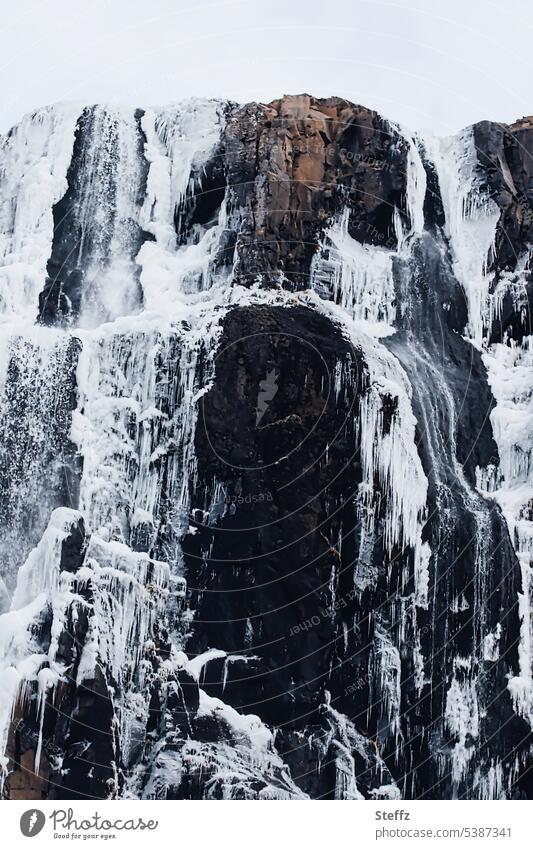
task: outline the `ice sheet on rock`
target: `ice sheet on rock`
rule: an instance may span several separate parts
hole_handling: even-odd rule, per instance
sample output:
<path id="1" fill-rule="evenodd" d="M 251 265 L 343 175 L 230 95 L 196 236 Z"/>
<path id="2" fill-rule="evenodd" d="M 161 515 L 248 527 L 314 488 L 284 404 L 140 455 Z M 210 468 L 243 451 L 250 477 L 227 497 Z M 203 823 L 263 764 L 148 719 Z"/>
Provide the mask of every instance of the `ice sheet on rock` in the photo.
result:
<path id="1" fill-rule="evenodd" d="M 17 583 L 12 602 L 12 610 L 18 610 L 28 605 L 43 592 L 50 601 L 59 589 L 59 568 L 62 544 L 79 520 L 81 514 L 77 511 L 67 508 L 56 508 L 51 515 L 49 523 L 39 543 L 30 553 L 24 564 L 18 570 Z"/>
<path id="2" fill-rule="evenodd" d="M 53 234 L 53 206 L 67 190 L 67 173 L 72 154 L 76 122 L 82 108 L 79 104 L 64 103 L 40 109 L 28 115 L 4 137 L 0 139 L 0 314 L 33 321 L 37 315 L 39 294 L 43 288 L 46 275 L 46 266 L 51 250 Z"/>
<path id="3" fill-rule="evenodd" d="M 207 695 L 204 691 L 200 689 L 200 704 L 196 717 L 212 716 L 229 727 L 237 740 L 241 739 L 250 750 L 251 756 L 261 762 L 273 742 L 272 732 L 261 722 L 258 716 L 251 714 L 242 714 L 219 699 Z"/>
<path id="4" fill-rule="evenodd" d="M 12 611 L 0 617 L 0 667 L 7 686 L 1 703 L 0 730 L 5 748 L 5 735 L 12 708 L 20 687 L 37 676 L 38 690 L 42 712 L 47 693 L 58 681 L 64 670 L 57 657 L 73 605 L 83 604 L 88 614 L 88 632 L 83 643 L 76 675 L 76 684 L 93 679 L 97 664 L 103 669 L 110 685 L 114 687 L 118 721 L 122 736 L 126 740 L 132 712 L 147 711 L 146 695 L 142 693 L 142 677 L 139 673 L 140 661 L 156 624 L 165 620 L 169 590 L 169 564 L 152 560 L 146 553 L 133 552 L 125 544 L 104 541 L 92 535 L 81 567 L 74 572 L 60 571 L 62 543 L 82 517 L 78 511 L 61 508 L 54 511 L 42 539 L 21 569 Z M 51 616 L 48 640 L 40 640 L 38 622 L 45 612 Z"/>
<path id="5" fill-rule="evenodd" d="M 383 706 L 382 713 L 385 721 L 380 733 L 385 738 L 389 736 L 394 736 L 397 746 L 401 737 L 400 719 L 401 715 L 401 679 L 402 675 L 400 654 L 398 648 L 393 644 L 389 635 L 382 627 L 377 627 L 373 655 L 374 674 L 373 678 L 377 683 L 377 690 L 371 693 L 371 701 Z"/>
<path id="6" fill-rule="evenodd" d="M 500 217 L 499 207 L 482 187 L 474 138 L 473 128 L 468 128 L 456 136 L 443 139 L 429 138 L 425 140 L 426 149 L 436 168 L 445 216 L 445 229 L 451 245 L 454 273 L 464 289 L 467 300 L 469 321 L 468 334 L 476 345 L 480 345 L 491 314 L 489 291 L 493 275 L 488 270 L 496 233 L 496 226 Z"/>
<path id="7" fill-rule="evenodd" d="M 456 657 L 454 664 L 454 675 L 448 690 L 446 703 L 445 718 L 447 726 L 454 737 L 452 749 L 452 776 L 455 783 L 459 785 L 465 774 L 470 760 L 475 752 L 475 742 L 479 733 L 479 722 L 478 689 L 476 680 L 472 673 L 471 658 Z"/>
<path id="8" fill-rule="evenodd" d="M 407 147 L 406 199 L 408 226 L 404 225 L 397 209 L 394 217 L 397 242 L 397 249 L 364 244 L 349 235 L 350 210 L 347 206 L 342 214 L 329 223 L 311 269 L 311 287 L 323 297 L 330 298 L 344 309 L 352 319 L 362 322 L 366 333 L 377 338 L 393 334 L 397 308 L 393 269 L 395 258 L 409 254 L 415 237 L 424 230 L 424 202 L 426 191 L 426 173 L 417 145 L 412 137 L 403 129 L 395 125 L 394 132 L 404 137 Z"/>
<path id="9" fill-rule="evenodd" d="M 196 680 L 199 681 L 205 667 L 211 660 L 223 658 L 227 658 L 227 652 L 219 649 L 210 649 L 206 651 L 190 660 L 187 665 L 187 669 Z"/>
<path id="10" fill-rule="evenodd" d="M 203 232 L 198 242 L 180 246 L 175 252 L 163 251 L 158 243 L 149 241 L 145 242 L 138 255 L 137 260 L 142 269 L 141 278 L 145 306 L 148 311 L 155 311 L 164 315 L 167 310 L 183 304 L 185 296 L 192 295 L 208 289 L 218 281 L 213 266 L 219 239 L 225 227 L 225 208 L 223 207 L 217 224 Z"/>
<path id="11" fill-rule="evenodd" d="M 98 658 L 117 681 L 135 671 L 147 639 L 152 636 L 155 620 L 164 616 L 167 598 L 169 578 L 169 564 L 153 560 L 145 553 L 134 552 L 126 545 L 115 541 L 107 542 L 92 534 L 85 560 L 85 574 L 78 576 L 79 586 L 83 586 L 84 580 L 89 582 L 94 596 L 91 625 L 93 642 L 98 642 Z M 80 681 L 85 677 L 82 663 L 78 675 Z"/>
<path id="12" fill-rule="evenodd" d="M 146 137 L 145 154 L 149 164 L 146 195 L 142 215 L 142 224 L 145 230 L 153 234 L 155 241 L 146 241 L 136 259 L 142 268 L 141 279 L 146 310 L 157 310 L 163 316 L 176 304 L 182 303 L 185 296 L 209 289 L 215 280 L 213 264 L 217 254 L 217 246 L 226 224 L 225 202 L 219 211 L 217 220 L 213 226 L 197 226 L 193 237 L 183 243 L 179 215 L 179 210 L 189 197 L 201 192 L 205 167 L 219 140 L 222 128 L 223 104 L 217 101 L 193 99 L 163 111 L 148 110 L 143 116 L 142 125 Z"/>
<path id="13" fill-rule="evenodd" d="M 342 216 L 327 229 L 321 249 L 313 264 L 312 273 L 312 285 L 320 294 L 331 295 L 332 299 L 347 311 L 351 318 L 369 322 L 377 335 L 386 335 L 390 332 L 396 316 L 396 306 L 392 266 L 394 253 L 390 250 L 368 244 L 362 244 L 351 237 L 348 231 L 349 211 L 347 207 Z"/>
<path id="14" fill-rule="evenodd" d="M 225 102 L 211 99 L 192 98 L 179 104 L 160 109 L 146 111 L 143 121 L 143 128 L 147 136 L 147 156 L 153 165 L 148 178 L 147 200 L 150 204 L 154 236 L 158 234 L 158 227 L 173 220 L 187 194 L 195 194 L 201 190 L 205 164 L 213 152 L 220 138 L 224 118 Z M 181 231 L 179 219 L 176 230 Z"/>
<path id="15" fill-rule="evenodd" d="M 521 557 L 522 592 L 518 594 L 519 611 L 521 620 L 521 638 L 518 651 L 519 663 L 519 675 L 511 677 L 508 685 L 517 713 L 523 716 L 533 725 L 533 616 L 532 612 L 533 596 L 533 570 L 530 559 Z"/>
<path id="16" fill-rule="evenodd" d="M 533 372 L 533 337 L 526 337 L 521 345 L 515 342 L 493 344 L 484 353 L 483 357 L 492 391 L 497 403 L 491 414 L 494 436 L 499 448 L 499 475 L 491 490 L 500 502 L 508 518 L 513 537 L 521 520 L 521 509 L 533 495 L 533 394 L 531 383 Z M 519 545 L 519 553 L 526 553 L 529 548 L 529 534 L 524 526 L 524 539 Z"/>
<path id="17" fill-rule="evenodd" d="M 142 515 L 155 535 L 162 520 L 171 524 L 178 535 L 188 528 L 187 508 L 190 484 L 195 474 L 194 435 L 200 397 L 205 384 L 201 382 L 199 366 L 202 361 L 204 380 L 209 381 L 209 360 L 214 352 L 220 329 L 214 317 L 190 313 L 191 324 L 186 327 L 155 321 L 137 324 L 122 332 L 114 325 L 99 334 L 86 336 L 78 368 L 79 405 L 74 414 L 72 436 L 84 460 L 84 470 L 81 483 L 80 502 L 90 524 L 102 537 L 132 543 L 132 534 Z M 173 512 L 162 517 L 162 477 L 166 480 L 166 496 Z"/>
<path id="18" fill-rule="evenodd" d="M 480 482 L 489 496 L 498 502 L 508 524 L 510 535 L 520 562 L 522 577 L 522 591 L 519 595 L 519 608 L 522 621 L 519 654 L 520 674 L 510 680 L 509 686 L 517 711 L 533 723 L 533 599 L 532 595 L 533 517 L 531 506 L 533 502 L 533 337 L 527 335 L 520 344 L 513 341 L 485 345 L 483 356 L 489 382 L 496 404 L 490 416 L 499 456 L 499 466 L 487 476 L 486 472 Z"/>
<path id="19" fill-rule="evenodd" d="M 76 165 L 76 182 L 72 190 L 74 205 L 70 211 L 71 218 L 70 227 L 78 238 L 67 261 L 83 271 L 83 281 L 80 322 L 82 326 L 95 326 L 101 322 L 138 311 L 141 304 L 135 259 L 139 249 L 141 200 L 140 195 L 143 180 L 142 139 L 137 112 L 133 109 L 103 106 L 95 106 L 83 112 L 80 157 Z"/>
<path id="20" fill-rule="evenodd" d="M 0 369 L 0 479 L 2 483 L 0 499 L 0 573 L 8 588 L 13 589 L 17 571 L 31 547 L 37 543 L 47 524 L 51 510 L 68 496 L 70 466 L 72 458 L 68 439 L 77 347 L 76 343 L 64 333 L 36 326 L 16 324 L 4 338 L 5 347 Z"/>
<path id="21" fill-rule="evenodd" d="M 329 729 L 320 746 L 322 757 L 334 758 L 335 776 L 334 799 L 339 800 L 365 800 L 365 795 L 362 791 L 365 785 L 367 797 L 372 798 L 391 776 L 376 747 L 358 731 L 353 722 L 346 716 L 333 708 L 330 703 L 330 693 L 326 691 L 326 702 L 323 709 Z M 396 798 L 400 792 L 396 785 L 391 781 L 388 785 L 387 798 Z M 359 763 L 364 765 L 363 769 L 356 767 L 356 758 Z"/>
<path id="22" fill-rule="evenodd" d="M 424 205 L 427 188 L 427 176 L 419 149 L 420 142 L 405 129 L 399 128 L 407 141 L 409 149 L 407 159 L 407 175 L 406 198 L 407 212 L 410 223 L 409 236 L 420 234 L 424 229 L 425 220 L 424 215 Z"/>
<path id="23" fill-rule="evenodd" d="M 406 374 L 399 362 L 379 341 L 366 335 L 362 325 L 350 319 L 342 308 L 309 294 L 306 300 L 340 326 L 355 347 L 363 352 L 369 375 L 369 388 L 362 396 L 358 427 L 360 432 L 363 479 L 360 489 L 361 503 L 372 505 L 374 495 L 374 481 L 377 476 L 387 496 L 385 527 L 385 538 L 388 548 L 396 545 L 417 547 L 421 557 L 427 557 L 427 552 L 422 547 L 421 533 L 425 517 L 428 484 L 417 449 L 415 437 L 416 420 L 411 407 L 411 388 Z M 384 401 L 391 398 L 395 401 L 395 410 L 388 433 L 383 431 Z"/>
<path id="24" fill-rule="evenodd" d="M 533 449 L 533 356 L 532 337 L 526 337 L 519 345 L 510 338 L 489 345 L 493 321 L 499 317 L 504 295 L 510 294 L 517 313 L 523 308 L 525 295 L 525 277 L 529 264 L 529 254 L 519 257 L 515 271 L 502 273 L 496 287 L 492 292 L 494 275 L 488 270 L 501 211 L 482 185 L 472 127 L 455 138 L 428 142 L 427 148 L 436 166 L 443 202 L 446 225 L 455 273 L 467 296 L 469 321 L 466 334 L 477 347 L 481 347 L 489 381 L 496 403 L 491 413 L 491 422 L 500 460 L 498 469 L 480 470 L 479 487 L 500 504 L 522 568 L 522 593 L 518 596 L 523 628 L 519 650 L 520 674 L 511 679 L 509 686 L 518 711 L 533 722 L 533 633 L 531 587 L 531 541 L 533 537 L 533 525 L 530 507 L 533 491 L 532 453 Z"/>
<path id="25" fill-rule="evenodd" d="M 494 631 L 486 635 L 484 639 L 484 653 L 483 655 L 484 659 L 493 662 L 499 659 L 499 645 L 502 631 L 501 624 L 498 623 Z"/>

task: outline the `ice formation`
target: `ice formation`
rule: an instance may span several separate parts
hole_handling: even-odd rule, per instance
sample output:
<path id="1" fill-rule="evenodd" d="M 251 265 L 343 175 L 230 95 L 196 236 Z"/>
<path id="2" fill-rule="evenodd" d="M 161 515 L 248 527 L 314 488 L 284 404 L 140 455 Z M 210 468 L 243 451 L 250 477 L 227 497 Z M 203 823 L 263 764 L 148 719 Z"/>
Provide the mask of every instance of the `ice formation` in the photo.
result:
<path id="1" fill-rule="evenodd" d="M 45 108 L 25 118 L 0 144 L 0 314 L 1 498 L 0 732 L 4 788 L 9 787 L 17 736 L 35 725 L 32 772 L 38 780 L 74 774 L 91 747 L 109 761 L 97 787 L 111 797 L 302 799 L 315 794 L 341 799 L 424 797 L 430 771 L 444 795 L 496 798 L 509 795 L 527 756 L 527 747 L 509 758 L 489 736 L 495 690 L 507 688 L 512 706 L 502 708 L 502 725 L 533 719 L 531 594 L 533 535 L 533 337 L 492 339 L 506 295 L 523 312 L 528 256 L 497 278 L 492 268 L 500 210 L 484 183 L 472 130 L 447 140 L 417 139 L 391 124 L 392 156 L 405 156 L 405 174 L 387 243 L 361 239 L 352 225 L 360 212 L 340 191 L 337 207 L 323 215 L 306 287 L 292 291 L 281 271 L 275 285 L 260 273 L 245 282 L 236 272 L 251 209 L 235 198 L 257 191 L 259 220 L 267 220 L 265 177 L 221 189 L 222 162 L 235 138 L 226 131 L 236 106 L 211 100 L 193 100 L 161 110 L 74 105 Z M 338 409 L 346 407 L 341 450 L 328 440 L 318 462 L 326 469 L 339 450 L 345 451 L 351 484 L 316 511 L 316 527 L 332 560 L 314 591 L 322 606 L 294 627 L 309 636 L 307 679 L 294 675 L 283 702 L 287 717 L 299 697 L 303 726 L 267 720 L 274 663 L 255 607 L 221 625 L 217 645 L 202 640 L 203 606 L 218 566 L 201 534 L 230 528 L 239 512 L 227 500 L 245 484 L 218 470 L 201 510 L 195 497 L 200 477 L 196 443 L 203 401 L 215 382 L 225 318 L 248 308 L 317 315 L 339 333 L 350 353 L 333 367 L 332 388 Z M 49 713 L 68 700 L 95 699 L 107 740 L 68 734 L 63 752 L 49 755 Z M 469 366 L 491 388 L 490 437 L 471 411 Z M 315 699 L 313 661 L 327 619 L 334 646 L 327 680 Z M 467 317 L 462 326 L 443 329 L 444 323 L 459 289 L 465 294 Z M 517 604 L 521 615 L 517 663 L 513 665 L 509 620 Z M 431 174 L 437 181 L 443 220 L 427 209 Z M 297 410 L 260 424 L 298 426 Z M 227 573 L 240 578 L 238 556 L 229 545 Z M 192 587 L 186 563 L 193 562 L 205 585 Z M 322 529 L 324 510 L 336 525 L 331 538 Z M 520 565 L 521 583 L 515 580 L 510 538 Z M 497 448 L 490 463 L 477 440 Z M 496 600 L 501 589 L 509 602 L 510 615 Z M 257 699 L 242 698 L 258 680 Z M 242 396 L 248 378 L 240 359 Z M 194 633 L 202 651 L 189 650 Z"/>

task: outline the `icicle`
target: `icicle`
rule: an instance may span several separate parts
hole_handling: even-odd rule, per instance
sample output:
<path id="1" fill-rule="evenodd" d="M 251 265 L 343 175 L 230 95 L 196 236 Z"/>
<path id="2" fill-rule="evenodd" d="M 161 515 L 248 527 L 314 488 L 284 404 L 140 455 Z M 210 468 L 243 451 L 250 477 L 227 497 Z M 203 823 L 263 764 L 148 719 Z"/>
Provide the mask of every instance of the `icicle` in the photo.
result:
<path id="1" fill-rule="evenodd" d="M 326 233 L 323 245 L 313 264 L 312 273 L 312 286 L 319 291 L 331 292 L 332 299 L 346 310 L 353 319 L 364 321 L 366 330 L 378 336 L 391 334 L 396 314 L 394 285 L 392 273 L 393 252 L 384 248 L 361 244 L 348 234 L 349 209 L 346 208 L 339 221 L 333 223 Z"/>
<path id="2" fill-rule="evenodd" d="M 422 233 L 424 229 L 424 203 L 426 195 L 427 185 L 427 181 L 426 172 L 418 148 L 416 139 L 412 138 L 406 131 L 403 131 L 404 136 L 407 140 L 409 146 L 409 150 L 407 160 L 407 184 L 406 191 L 407 211 L 410 222 L 410 231 L 408 235 L 414 235 Z"/>
<path id="3" fill-rule="evenodd" d="M 383 706 L 383 712 L 388 722 L 385 732 L 385 736 L 394 736 L 397 746 L 401 737 L 400 719 L 401 713 L 401 661 L 399 651 L 391 642 L 390 636 L 379 626 L 376 630 L 375 647 L 375 658 L 374 662 L 377 668 L 375 677 L 378 687 L 371 700 Z"/>
<path id="4" fill-rule="evenodd" d="M 53 673 L 49 668 L 43 668 L 38 675 L 37 712 L 39 724 L 38 741 L 35 754 L 34 771 L 37 776 L 39 772 L 43 741 L 43 729 L 46 705 L 47 691 L 57 683 L 57 675 Z"/>

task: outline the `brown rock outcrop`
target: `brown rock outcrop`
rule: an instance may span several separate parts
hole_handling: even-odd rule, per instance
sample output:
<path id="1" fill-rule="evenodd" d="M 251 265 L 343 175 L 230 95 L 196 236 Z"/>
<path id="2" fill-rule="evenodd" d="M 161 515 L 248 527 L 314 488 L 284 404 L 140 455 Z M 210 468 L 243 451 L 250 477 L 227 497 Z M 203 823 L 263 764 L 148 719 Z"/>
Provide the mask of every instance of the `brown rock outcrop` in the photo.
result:
<path id="1" fill-rule="evenodd" d="M 350 210 L 349 232 L 360 241 L 393 246 L 395 242 L 393 219 L 395 205 L 403 211 L 407 143 L 388 122 L 373 111 L 337 97 L 317 99 L 308 95 L 284 96 L 267 105 L 251 103 L 233 111 L 224 132 L 223 144 L 230 195 L 230 223 L 237 255 L 236 275 L 239 282 L 251 282 L 259 275 L 266 275 L 268 284 L 282 280 L 295 289 L 306 288 L 312 258 L 316 250 L 323 226 L 347 204 Z"/>

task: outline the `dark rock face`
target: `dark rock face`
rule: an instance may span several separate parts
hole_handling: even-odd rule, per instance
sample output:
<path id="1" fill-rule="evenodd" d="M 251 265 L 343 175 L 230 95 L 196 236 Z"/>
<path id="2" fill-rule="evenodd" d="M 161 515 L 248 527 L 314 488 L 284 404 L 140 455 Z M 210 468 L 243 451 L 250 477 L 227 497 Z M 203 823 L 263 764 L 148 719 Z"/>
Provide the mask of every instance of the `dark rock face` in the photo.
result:
<path id="1" fill-rule="evenodd" d="M 494 287 L 497 288 L 504 274 L 516 271 L 517 265 L 533 240 L 533 124 L 530 118 L 524 118 L 511 125 L 494 124 L 486 121 L 475 125 L 473 129 L 480 170 L 490 195 L 502 212 L 497 227 L 492 267 L 496 273 Z M 531 317 L 533 294 L 530 264 L 528 261 L 526 282 L 518 296 L 519 304 L 508 292 L 504 295 L 501 310 L 493 329 L 493 337 L 495 341 L 502 339 L 506 334 L 518 341 L 532 332 Z"/>
<path id="2" fill-rule="evenodd" d="M 434 683 L 418 698 L 407 690 L 406 726 L 417 729 L 415 741 L 410 735 L 409 754 L 418 763 L 411 778 L 423 798 L 431 780 L 431 797 L 447 798 L 450 775 L 431 777 L 430 752 L 437 759 L 458 741 L 441 723 L 450 708 L 448 681 L 456 680 L 466 693 L 472 678 L 480 678 L 482 695 L 491 699 L 491 708 L 478 724 L 479 755 L 483 761 L 497 727 L 498 745 L 508 761 L 506 768 L 511 770 L 516 751 L 528 735 L 528 725 L 515 715 L 507 688 L 507 668 L 518 668 L 517 639 L 519 628 L 518 593 L 522 584 L 519 565 L 500 508 L 477 493 L 475 469 L 498 463 L 498 450 L 493 438 L 490 417 L 494 404 L 480 354 L 465 339 L 447 325 L 442 303 L 449 303 L 451 275 L 446 263 L 442 263 L 442 247 L 426 236 L 421 239 L 408 266 L 397 268 L 398 291 L 406 310 L 395 335 L 386 341 L 408 373 L 413 390 L 413 408 L 418 424 L 418 448 L 429 483 L 429 517 L 424 530 L 432 551 L 429 580 L 439 597 L 422 616 L 421 643 L 423 656 L 431 658 L 427 680 Z M 483 637 L 505 624 L 505 638 L 500 644 L 500 663 L 486 660 Z M 468 775 L 459 792 L 468 795 Z M 481 611 L 478 598 L 492 599 Z M 409 653 L 402 658 L 409 669 Z"/>
<path id="3" fill-rule="evenodd" d="M 353 596 L 353 584 L 348 565 L 358 544 L 353 519 L 353 498 L 361 474 L 355 434 L 354 406 L 366 380 L 361 357 L 325 319 L 309 310 L 253 307 L 234 311 L 227 317 L 216 363 L 216 382 L 203 403 L 202 419 L 196 438 L 200 482 L 193 504 L 220 513 L 220 519 L 185 541 L 192 606 L 206 624 L 192 637 L 191 650 L 198 653 L 220 643 L 219 634 L 222 622 L 228 623 L 223 649 L 233 653 L 246 646 L 252 654 L 257 646 L 269 646 L 256 670 L 243 670 L 243 681 L 228 679 L 225 689 L 232 705 L 235 699 L 276 726 L 306 715 L 307 723 L 318 709 L 332 667 L 340 651 L 343 618 L 347 624 L 354 607 L 353 598 L 339 611 L 334 606 L 336 594 Z M 278 390 L 257 424 L 257 407 L 261 380 L 274 368 Z M 351 392 L 338 396 L 335 390 L 335 367 L 340 361 L 350 376 Z M 221 697 L 221 681 L 209 664 L 205 691 Z M 345 528 L 345 567 L 336 543 Z M 222 481 L 225 490 L 218 505 L 215 486 Z"/>
<path id="4" fill-rule="evenodd" d="M 532 239 L 531 191 L 533 176 L 531 131 L 533 130 L 531 119 L 525 118 L 511 125 L 495 124 L 487 121 L 476 124 L 473 129 L 480 168 L 493 199 L 502 211 L 497 233 L 494 266 L 498 271 L 513 270 L 524 247 Z"/>
<path id="5" fill-rule="evenodd" d="M 499 726 L 498 745 L 509 754 L 509 769 L 528 729 L 514 714 L 506 686 L 507 668 L 517 668 L 518 596 L 521 584 L 518 564 L 499 510 L 474 494 L 474 467 L 495 461 L 497 453 L 488 418 L 491 400 L 480 356 L 463 340 L 438 321 L 438 298 L 413 291 L 420 313 L 416 324 L 398 332 L 390 344 L 417 386 L 413 403 L 418 420 L 434 426 L 420 433 L 420 449 L 430 482 L 428 536 L 434 555 L 429 582 L 438 587 L 439 601 L 420 619 L 422 653 L 431 660 L 426 686 L 417 694 L 412 654 L 416 635 L 407 613 L 397 611 L 414 578 L 412 553 L 397 551 L 391 558 L 377 536 L 369 569 L 376 577 L 375 586 L 362 592 L 354 580 L 363 545 L 354 502 L 360 479 L 360 449 L 354 429 L 359 400 L 369 379 L 361 353 L 351 348 L 323 318 L 299 309 L 248 308 L 233 311 L 226 320 L 216 363 L 216 380 L 203 405 L 202 422 L 196 437 L 200 479 L 192 515 L 216 517 L 185 541 L 188 582 L 198 623 L 188 648 L 198 654 L 215 645 L 229 653 L 253 655 L 244 667 L 213 660 L 207 664 L 201 685 L 206 692 L 279 728 L 276 741 L 296 783 L 309 795 L 334 798 L 338 776 L 335 756 L 340 730 L 328 731 L 328 693 L 332 694 L 332 707 L 353 722 L 360 739 L 349 744 L 352 753 L 361 749 L 366 768 L 355 766 L 364 795 L 410 772 L 410 784 L 401 790 L 418 797 L 431 785 L 431 797 L 448 798 L 450 774 L 437 781 L 433 763 L 458 741 L 444 728 L 448 683 L 455 678 L 469 685 L 471 671 L 481 676 L 486 694 L 500 693 L 480 733 L 480 758 Z M 409 635 L 400 648 L 397 685 L 401 686 L 400 743 L 391 735 L 392 716 L 384 726 L 382 695 L 373 710 L 368 708 L 379 691 L 378 659 L 382 634 L 404 627 Z M 507 622 L 502 664 L 478 662 L 481 636 Z M 325 376 L 340 362 L 347 364 L 351 392 L 327 404 Z M 256 424 L 261 378 L 275 370 L 278 389 L 263 419 Z M 457 447 L 441 442 L 436 419 L 456 431 Z M 408 356 L 414 328 L 417 346 L 428 358 L 428 370 Z M 383 760 L 373 763 L 364 752 L 378 738 Z M 473 615 L 480 595 L 497 600 L 486 611 Z M 449 421 L 455 412 L 448 391 L 463 403 L 460 422 Z M 457 658 L 476 658 L 468 674 L 456 670 Z M 460 460 L 470 483 L 464 485 L 454 469 L 454 455 Z M 420 250 L 420 274 L 432 267 L 431 257 Z M 215 495 L 222 481 L 224 494 Z M 469 361 L 466 386 L 464 364 Z"/>
<path id="6" fill-rule="evenodd" d="M 509 127 L 483 122 L 472 129 L 475 148 L 471 193 L 496 218 L 494 250 L 474 269 L 499 309 L 479 317 L 480 339 L 471 334 L 473 304 L 459 269 L 451 215 L 466 223 L 471 200 L 441 183 L 447 165 L 372 111 L 340 99 L 301 95 L 263 104 L 209 106 L 221 123 L 209 151 L 174 148 L 173 127 L 158 135 L 158 117 L 86 108 L 78 119 L 66 194 L 53 206 L 54 229 L 38 320 L 57 341 L 43 368 L 42 349 L 22 338 L 12 345 L 2 399 L 4 446 L 0 453 L 2 556 L 21 567 L 21 611 L 42 591 L 46 600 L 23 634 L 36 670 L 20 680 L 7 740 L 8 774 L 2 789 L 7 798 L 299 799 L 531 798 L 531 701 L 524 636 L 531 500 L 511 514 L 508 498 L 530 483 L 529 431 L 507 438 L 495 415 L 507 404 L 527 404 L 529 387 L 511 362 L 503 391 L 493 364 L 511 351 L 525 369 L 529 328 L 533 128 L 529 118 Z M 186 118 L 205 141 L 204 106 L 196 102 Z M 341 229 L 341 248 L 332 243 L 335 226 Z M 450 209 L 450 196 L 461 199 L 462 209 Z M 89 347 L 81 361 L 79 335 Z M 141 246 L 148 280 L 141 274 Z"/>
<path id="7" fill-rule="evenodd" d="M 393 223 L 394 208 L 404 209 L 407 144 L 393 127 L 376 113 L 338 98 L 319 100 L 306 95 L 296 97 L 285 97 L 268 105 L 250 104 L 233 112 L 224 132 L 220 155 L 225 158 L 229 196 L 231 245 L 235 244 L 237 280 L 247 285 L 262 274 L 266 283 L 275 284 L 286 277 L 284 285 L 296 290 L 308 287 L 311 261 L 316 252 L 322 227 L 347 204 L 351 212 L 350 234 L 356 239 L 373 244 L 395 246 L 396 240 Z"/>

